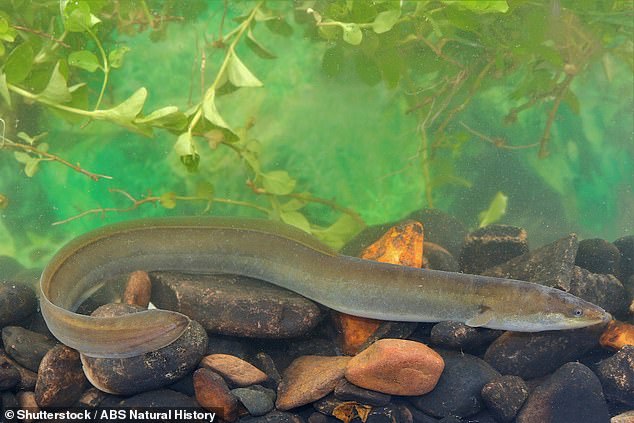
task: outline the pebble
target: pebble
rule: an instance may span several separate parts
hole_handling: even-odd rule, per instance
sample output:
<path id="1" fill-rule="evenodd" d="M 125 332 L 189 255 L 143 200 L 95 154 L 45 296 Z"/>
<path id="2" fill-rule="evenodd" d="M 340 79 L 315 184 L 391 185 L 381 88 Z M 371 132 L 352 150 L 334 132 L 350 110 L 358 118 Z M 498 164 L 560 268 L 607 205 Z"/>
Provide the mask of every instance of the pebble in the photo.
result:
<path id="1" fill-rule="evenodd" d="M 229 388 L 223 378 L 218 374 L 207 368 L 200 368 L 195 371 L 193 376 L 196 399 L 201 406 L 207 410 L 217 412 L 219 417 L 223 420 L 231 422 L 236 420 L 238 416 L 239 401 L 237 397 L 230 392 Z"/>
<path id="2" fill-rule="evenodd" d="M 391 395 L 359 387 L 351 383 L 344 379 L 337 384 L 334 389 L 334 397 L 339 400 L 344 401 L 353 401 L 362 404 L 373 406 L 385 406 L 391 401 Z"/>
<path id="3" fill-rule="evenodd" d="M 273 411 L 263 416 L 255 417 L 248 417 L 240 419 L 240 423 L 304 423 L 304 420 L 298 415 L 286 412 L 277 411 Z"/>
<path id="4" fill-rule="evenodd" d="M 575 261 L 576 254 L 578 247 L 578 241 L 575 234 L 571 234 L 552 243 L 536 249 L 497 266 L 488 269 L 481 273 L 484 275 L 533 282 L 563 290 L 567 292 L 570 290 L 570 281 Z"/>
<path id="5" fill-rule="evenodd" d="M 41 410 L 37 403 L 35 397 L 35 393 L 31 391 L 20 391 L 16 394 L 16 398 L 18 402 L 19 407 L 23 409 L 29 409 L 30 412 L 36 413 Z M 26 419 L 22 422 L 28 422 L 33 420 Z"/>
<path id="6" fill-rule="evenodd" d="M 587 367 L 579 363 L 567 363 L 549 377 L 530 394 L 528 400 L 517 416 L 517 423 L 568 423 L 573 422 L 596 423 L 606 423 L 610 420 L 607 405 L 603 395 L 601 385 L 596 375 Z"/>
<path id="7" fill-rule="evenodd" d="M 0 391 L 10 390 L 16 386 L 20 381 L 20 373 L 16 367 L 12 363 L 0 356 Z"/>
<path id="8" fill-rule="evenodd" d="M 91 386 L 83 392 L 77 402 L 81 406 L 87 408 L 96 408 L 110 395 Z"/>
<path id="9" fill-rule="evenodd" d="M 0 255 L 0 280 L 9 280 L 13 278 L 17 274 L 25 269 L 19 262 L 12 257 L 4 255 Z"/>
<path id="10" fill-rule="evenodd" d="M 0 392 L 0 411 L 4 417 L 4 410 L 11 408 L 15 408 L 19 407 L 18 401 L 15 395 L 11 392 Z"/>
<path id="11" fill-rule="evenodd" d="M 626 290 L 623 285 L 614 275 L 608 274 L 604 274 L 592 273 L 585 269 L 575 266 L 571 274 L 570 293 L 599 306 L 611 314 L 618 316 L 623 316 L 627 313 L 630 302 L 630 295 Z"/>
<path id="12" fill-rule="evenodd" d="M 37 300 L 33 289 L 26 285 L 8 281 L 0 282 L 0 329 L 14 323 L 19 322 L 35 312 L 37 308 Z"/>
<path id="13" fill-rule="evenodd" d="M 245 388 L 237 388 L 230 391 L 233 395 L 237 397 L 242 404 L 252 416 L 262 416 L 274 409 L 275 405 L 276 395 L 275 391 L 264 387 L 260 385 L 255 385 Z"/>
<path id="14" fill-rule="evenodd" d="M 226 354 L 214 354 L 203 357 L 199 366 L 208 368 L 219 374 L 234 385 L 240 387 L 252 385 L 261 383 L 267 380 L 268 376 L 256 367 L 249 363 L 237 357 Z"/>
<path id="15" fill-rule="evenodd" d="M 457 257 L 459 256 L 464 239 L 467 234 L 467 229 L 459 220 L 439 210 L 433 209 L 423 209 L 412 213 L 403 220 L 384 224 L 368 226 L 358 234 L 347 244 L 341 250 L 342 254 L 353 256 L 358 256 L 364 248 L 371 244 L 388 230 L 392 227 L 406 221 L 411 220 L 423 223 L 425 235 L 425 241 L 433 242 L 450 252 L 452 256 Z"/>
<path id="16" fill-rule="evenodd" d="M 460 266 L 458 262 L 450 252 L 436 243 L 425 241 L 424 244 L 424 257 L 427 264 L 426 267 L 430 269 L 452 272 L 459 272 Z"/>
<path id="17" fill-rule="evenodd" d="M 508 225 L 493 224 L 476 230 L 468 234 L 465 239 L 460 256 L 461 271 L 465 273 L 474 274 L 479 274 L 485 270 L 528 252 L 529 250 L 526 230 L 521 228 Z"/>
<path id="18" fill-rule="evenodd" d="M 244 359 L 248 356 L 248 349 L 247 344 L 244 339 L 212 334 L 208 336 L 208 341 L 205 355 L 218 354 L 229 354 Z"/>
<path id="19" fill-rule="evenodd" d="M 180 312 L 201 323 L 207 331 L 218 334 L 247 337 L 270 338 L 289 338 L 303 335 L 313 329 L 322 318 L 321 310 L 315 303 L 297 294 L 259 280 L 233 275 L 188 275 L 165 272 L 151 272 L 153 294 L 152 301 L 157 307 Z"/>
<path id="20" fill-rule="evenodd" d="M 422 395 L 431 391 L 436 385 L 444 367 L 443 361 L 440 355 L 430 348 L 423 344 L 415 341 L 396 339 L 381 339 L 351 359 L 345 370 L 345 377 L 349 382 L 364 388 L 394 395 Z"/>
<path id="21" fill-rule="evenodd" d="M 464 240 L 468 232 L 464 224 L 454 217 L 440 210 L 434 209 L 424 209 L 412 212 L 406 219 L 418 221 L 423 223 L 425 232 L 425 240 L 435 243 L 441 246 L 451 253 L 455 257 L 459 257 Z"/>
<path id="22" fill-rule="evenodd" d="M 39 406 L 44 408 L 51 407 L 68 407 L 73 405 L 81 396 L 87 384 L 86 378 L 82 369 L 79 353 L 75 350 L 60 344 L 49 350 L 42 360 L 39 367 L 38 376 L 35 388 L 35 398 Z"/>
<path id="23" fill-rule="evenodd" d="M 527 386 L 523 379 L 517 376 L 507 375 L 493 379 L 482 388 L 481 395 L 485 404 L 497 421 L 503 423 L 507 423 L 513 420 L 528 397 L 529 391 Z"/>
<path id="24" fill-rule="evenodd" d="M 632 410 L 620 414 L 611 418 L 610 423 L 634 423 L 634 410 Z"/>
<path id="25" fill-rule="evenodd" d="M 122 301 L 126 304 L 139 306 L 143 308 L 147 308 L 151 298 L 151 282 L 148 273 L 144 271 L 136 271 L 131 273 L 129 277 L 124 291 Z"/>
<path id="26" fill-rule="evenodd" d="M 463 351 L 476 354 L 482 352 L 489 344 L 504 332 L 501 331 L 483 328 L 479 328 L 471 327 L 461 322 L 445 321 L 434 325 L 431 331 L 430 339 L 432 344 L 443 348 Z"/>
<path id="27" fill-rule="evenodd" d="M 439 351 L 445 363 L 445 368 L 434 390 L 426 395 L 415 397 L 410 399 L 413 405 L 425 413 L 440 418 L 451 416 L 467 417 L 478 413 L 484 406 L 481 396 L 481 391 L 484 385 L 501 375 L 481 358 L 470 355 L 446 351 Z"/>
<path id="28" fill-rule="evenodd" d="M 37 372 L 42 359 L 47 352 L 58 343 L 54 340 L 43 335 L 18 326 L 7 326 L 2 329 L 2 340 L 7 354 L 17 362 L 26 368 L 32 371 Z"/>
<path id="29" fill-rule="evenodd" d="M 601 361 L 597 367 L 597 374 L 602 385 L 605 394 L 608 400 L 625 404 L 630 406 L 634 406 L 634 346 L 624 346 L 614 355 Z"/>
<path id="30" fill-rule="evenodd" d="M 592 273 L 616 275 L 619 269 L 620 255 L 619 249 L 613 244 L 603 239 L 596 238 L 594 239 L 586 239 L 579 242 L 578 250 L 575 261 L 576 265 L 587 270 Z"/>
<path id="31" fill-rule="evenodd" d="M 168 389 L 161 389 L 159 390 L 153 390 L 141 393 L 120 401 L 118 405 L 120 407 L 131 408 L 161 408 L 166 407 L 193 408 L 200 409 L 200 405 L 192 398 L 179 392 Z"/>
<path id="32" fill-rule="evenodd" d="M 260 369 L 266 373 L 270 382 L 277 386 L 281 380 L 281 376 L 271 356 L 261 350 L 260 352 L 256 353 L 253 359 L 254 364 Z"/>
<path id="33" fill-rule="evenodd" d="M 625 281 L 634 275 L 634 235 L 629 235 L 618 239 L 613 242 L 613 243 L 618 249 L 620 253 L 619 268 L 617 275 L 621 281 Z"/>
<path id="34" fill-rule="evenodd" d="M 81 355 L 84 371 L 89 381 L 96 387 L 106 392 L 114 394 L 130 395 L 162 387 L 170 384 L 184 376 L 194 369 L 203 356 L 207 343 L 207 336 L 200 324 L 192 320 L 183 333 L 175 342 L 158 350 L 128 358 L 98 358 Z M 95 311 L 92 315 L 101 317 L 115 316 L 142 311 L 141 307 L 124 304 L 106 304 Z"/>
<path id="35" fill-rule="evenodd" d="M 378 407 L 372 408 L 367 417 L 366 423 L 414 423 L 413 416 L 409 410 L 405 407 L 400 405 L 389 405 L 382 407 Z"/>
<path id="36" fill-rule="evenodd" d="M 337 384 L 343 377 L 346 366 L 351 359 L 347 357 L 302 356 L 296 359 L 291 364 L 284 372 L 278 388 L 278 394 L 275 406 L 280 410 L 287 410 L 313 402 L 332 392 Z"/>
<path id="37" fill-rule="evenodd" d="M 20 376 L 19 382 L 16 386 L 19 390 L 30 391 L 34 390 L 35 388 L 37 377 L 37 373 L 25 368 L 19 364 L 10 357 L 6 353 L 3 349 L 0 349 L 0 363 L 5 362 L 9 363 L 19 372 Z"/>
<path id="38" fill-rule="evenodd" d="M 615 320 L 611 320 L 608 324 L 600 339 L 601 346 L 615 350 L 618 350 L 626 345 L 634 346 L 634 325 Z"/>
<path id="39" fill-rule="evenodd" d="M 566 362 L 578 360 L 587 352 L 597 346 L 602 332 L 601 324 L 597 326 L 571 330 L 537 332 L 533 333 L 506 332 L 495 340 L 489 347 L 483 357 L 486 362 L 503 374 L 516 375 L 526 379 L 530 379 L 546 375 L 554 371 Z"/>
<path id="40" fill-rule="evenodd" d="M 342 422 L 338 419 L 331 416 L 328 416 L 323 414 L 319 412 L 313 412 L 307 419 L 308 423 L 338 423 Z"/>

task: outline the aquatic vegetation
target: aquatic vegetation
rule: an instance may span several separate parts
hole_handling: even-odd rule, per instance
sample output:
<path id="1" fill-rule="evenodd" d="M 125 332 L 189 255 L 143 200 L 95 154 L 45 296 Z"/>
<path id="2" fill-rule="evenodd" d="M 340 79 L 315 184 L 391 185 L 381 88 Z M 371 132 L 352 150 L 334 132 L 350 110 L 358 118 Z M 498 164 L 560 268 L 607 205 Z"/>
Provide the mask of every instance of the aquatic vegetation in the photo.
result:
<path id="1" fill-rule="evenodd" d="M 559 195 L 568 197 L 570 180 L 581 185 L 570 200 L 561 200 L 569 216 L 581 214 L 576 207 L 602 197 L 608 205 L 622 200 L 599 179 L 582 174 L 588 168 L 606 176 L 606 183 L 621 184 L 632 161 L 620 153 L 620 140 L 605 140 L 604 131 L 613 131 L 615 138 L 628 136 L 608 125 L 616 118 L 626 119 L 627 100 L 608 105 L 590 89 L 589 74 L 627 85 L 632 72 L 632 3 L 618 0 L 532 2 L 521 0 L 475 1 L 302 1 L 181 2 L 165 1 L 114 1 L 10 2 L 0 8 L 0 114 L 6 125 L 0 144 L 2 211 L 8 221 L 25 220 L 47 229 L 42 249 L 99 224 L 90 215 L 122 220 L 121 213 L 164 214 L 210 213 L 263 215 L 297 226 L 338 248 L 367 222 L 380 222 L 398 217 L 419 206 L 457 207 L 464 189 L 480 191 L 485 200 L 501 189 L 515 200 L 506 187 L 476 184 L 477 161 L 506 154 Z M 20 250 L 32 241 L 9 225 L 2 233 Z M 467 212 L 473 221 L 485 204 L 473 204 Z M 67 223 L 65 231 L 48 230 L 50 223 Z M 583 223 L 594 229 L 600 225 L 596 216 Z M 621 206 L 613 205 L 608 214 L 616 220 Z M 588 156 L 606 158 L 587 166 Z M 575 126 L 584 130 L 577 135 L 566 129 Z M 33 254 L 36 261 L 50 253 Z M 27 198 L 36 208 L 14 197 Z"/>

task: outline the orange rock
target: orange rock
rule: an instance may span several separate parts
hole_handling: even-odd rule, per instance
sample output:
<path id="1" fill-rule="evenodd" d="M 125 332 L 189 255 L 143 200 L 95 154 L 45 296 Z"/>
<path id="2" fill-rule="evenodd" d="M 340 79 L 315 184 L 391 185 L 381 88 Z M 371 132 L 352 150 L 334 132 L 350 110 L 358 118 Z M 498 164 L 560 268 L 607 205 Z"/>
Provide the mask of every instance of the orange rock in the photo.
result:
<path id="1" fill-rule="evenodd" d="M 345 378 L 350 382 L 360 387 L 394 395 L 423 395 L 433 390 L 444 368 L 444 362 L 441 356 L 432 349 L 421 343 L 409 340 L 393 339 L 381 339 L 351 359 L 345 370 Z"/>
<path id="2" fill-rule="evenodd" d="M 239 400 L 231 392 L 221 376 L 209 369 L 205 368 L 198 368 L 193 375 L 193 381 L 196 401 L 204 408 L 217 413 L 219 418 L 225 421 L 231 422 L 236 420 L 238 416 Z"/>
<path id="3" fill-rule="evenodd" d="M 407 221 L 391 228 L 377 241 L 366 248 L 361 255 L 361 258 L 387 263 L 396 264 L 413 267 L 422 267 L 423 261 L 423 225 L 415 221 Z M 383 321 L 358 317 L 340 313 L 334 312 L 333 317 L 335 324 L 342 334 L 342 349 L 345 354 L 353 355 L 359 352 L 370 337 L 378 329 Z"/>
<path id="4" fill-rule="evenodd" d="M 302 356 L 293 361 L 289 367 L 285 370 L 278 388 L 276 408 L 280 410 L 287 410 L 314 402 L 332 392 L 337 384 L 344 377 L 344 370 L 351 357 Z"/>
<path id="5" fill-rule="evenodd" d="M 256 367 L 249 363 L 237 357 L 226 354 L 212 354 L 204 357 L 201 361 L 200 366 L 211 369 L 225 378 L 237 386 L 242 387 L 248 386 L 261 383 L 267 380 L 268 376 Z"/>
<path id="6" fill-rule="evenodd" d="M 123 296 L 123 303 L 131 305 L 136 305 L 145 308 L 147 308 L 150 301 L 151 293 L 151 282 L 148 274 L 144 271 L 135 271 L 129 276 Z"/>
<path id="7" fill-rule="evenodd" d="M 617 350 L 626 345 L 634 345 L 634 325 L 615 320 L 610 321 L 600 338 L 600 344 L 604 347 Z"/>

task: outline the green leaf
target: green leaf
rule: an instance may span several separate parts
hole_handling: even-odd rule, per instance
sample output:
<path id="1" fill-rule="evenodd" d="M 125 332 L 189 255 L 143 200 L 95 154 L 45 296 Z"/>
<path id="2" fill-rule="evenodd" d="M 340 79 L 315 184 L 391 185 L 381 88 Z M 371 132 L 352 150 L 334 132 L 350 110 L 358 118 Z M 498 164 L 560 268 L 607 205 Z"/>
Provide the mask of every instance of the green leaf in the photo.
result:
<path id="1" fill-rule="evenodd" d="M 401 12 L 397 9 L 393 9 L 382 12 L 378 14 L 372 24 L 372 29 L 378 34 L 386 32 L 392 29 L 392 28 L 398 21 L 400 17 Z"/>
<path id="2" fill-rule="evenodd" d="M 0 71 L 0 95 L 5 101 L 10 107 L 11 105 L 11 99 L 7 84 L 6 77 L 4 73 Z"/>
<path id="3" fill-rule="evenodd" d="M 159 201 L 160 205 L 167 209 L 172 209 L 176 207 L 175 193 L 173 192 L 167 192 L 163 194 L 159 197 Z"/>
<path id="4" fill-rule="evenodd" d="M 288 224 L 296 227 L 306 232 L 310 233 L 311 231 L 310 224 L 306 217 L 302 213 L 295 211 L 283 211 L 279 214 L 282 221 Z"/>
<path id="5" fill-rule="evenodd" d="M 505 13 L 510 9 L 506 0 L 476 0 L 478 1 L 470 0 L 442 0 L 442 3 L 449 5 L 456 6 L 463 9 L 469 10 L 476 13 Z"/>
<path id="6" fill-rule="evenodd" d="M 214 185 L 206 181 L 202 181 L 197 184 L 196 189 L 196 196 L 202 198 L 212 201 L 214 197 L 215 189 Z"/>
<path id="7" fill-rule="evenodd" d="M 111 51 L 108 56 L 109 63 L 112 68 L 120 68 L 123 64 L 123 60 L 126 53 L 130 51 L 130 48 L 126 46 L 123 46 Z"/>
<path id="8" fill-rule="evenodd" d="M 132 122 L 142 110 L 147 97 L 147 90 L 145 87 L 141 87 L 131 96 L 123 102 L 111 109 L 101 110 L 95 112 L 99 118 L 113 121 L 124 126 L 126 126 L 138 129 L 132 125 Z"/>
<path id="9" fill-rule="evenodd" d="M 58 61 L 54 68 L 48 83 L 44 90 L 37 96 L 39 97 L 55 103 L 64 103 L 70 101 L 72 98 L 71 94 L 66 84 L 66 80 L 60 71 L 60 62 Z"/>
<path id="10" fill-rule="evenodd" d="M 178 138 L 174 146 L 176 154 L 182 157 L 183 156 L 193 155 L 197 153 L 195 145 L 193 141 L 191 133 L 187 132 L 183 132 Z"/>
<path id="11" fill-rule="evenodd" d="M 215 103 L 215 91 L 208 96 L 204 99 L 202 104 L 203 110 L 203 114 L 206 120 L 207 120 L 214 125 L 224 130 L 225 136 L 228 142 L 233 142 L 238 140 L 238 136 L 224 120 L 217 110 Z"/>
<path id="12" fill-rule="evenodd" d="M 282 36 L 287 37 L 291 36 L 293 33 L 293 28 L 288 24 L 284 18 L 280 16 L 276 16 L 275 19 L 270 19 L 266 20 L 265 24 L 270 31 Z"/>
<path id="13" fill-rule="evenodd" d="M 235 53 L 232 53 L 227 69 L 229 81 L 236 87 L 260 87 L 263 85 L 261 81 L 251 73 L 251 72 L 242 62 Z"/>
<path id="14" fill-rule="evenodd" d="M 351 239 L 363 229 L 365 225 L 347 214 L 342 214 L 337 221 L 327 228 L 319 230 L 313 230 L 313 234 L 320 240 L 327 245 L 336 250 L 340 249 Z"/>
<path id="15" fill-rule="evenodd" d="M 261 174 L 262 178 L 262 186 L 268 193 L 278 195 L 285 195 L 292 192 L 296 185 L 296 180 L 290 177 L 287 171 L 279 170 Z"/>
<path id="16" fill-rule="evenodd" d="M 37 172 L 39 169 L 39 164 L 41 160 L 35 158 L 31 158 L 25 165 L 25 173 L 27 177 L 33 177 Z"/>
<path id="17" fill-rule="evenodd" d="M 8 21 L 2 16 L 0 16 L 0 41 L 13 42 L 15 39 L 16 33 L 15 29 L 10 26 Z"/>
<path id="18" fill-rule="evenodd" d="M 7 58 L 4 68 L 4 72 L 6 76 L 7 82 L 14 84 L 22 82 L 29 74 L 33 65 L 34 55 L 32 47 L 29 42 L 24 42 L 13 49 Z"/>
<path id="19" fill-rule="evenodd" d="M 260 57 L 266 59 L 274 59 L 278 57 L 271 52 L 256 40 L 252 32 L 251 28 L 249 28 L 247 33 L 247 37 L 245 40 L 248 47 L 253 51 Z"/>
<path id="20" fill-rule="evenodd" d="M 90 13 L 90 6 L 88 2 L 81 0 L 60 0 L 60 9 L 63 11 L 64 25 L 67 31 L 72 32 L 83 32 L 87 29 L 91 28 L 100 21 L 97 17 Z"/>
<path id="21" fill-rule="evenodd" d="M 156 110 L 148 115 L 149 116 L 138 117 L 133 120 L 134 124 L 165 128 L 177 130 L 183 130 L 187 123 L 187 118 L 184 113 L 180 112 L 176 106 L 168 106 L 157 110 Z"/>
<path id="22" fill-rule="evenodd" d="M 293 198 L 280 206 L 280 209 L 287 212 L 300 210 L 301 209 L 306 206 L 307 202 L 307 201 L 299 199 Z"/>
<path id="23" fill-rule="evenodd" d="M 343 40 L 352 45 L 358 45 L 362 42 L 363 36 L 361 29 L 358 24 L 352 23 L 342 23 L 343 35 Z"/>
<path id="24" fill-rule="evenodd" d="M 101 67 L 97 58 L 96 55 L 89 51 L 83 50 L 72 52 L 68 57 L 68 65 L 73 66 L 92 72 Z"/>
<path id="25" fill-rule="evenodd" d="M 14 152 L 14 156 L 16 160 L 17 161 L 25 164 L 29 162 L 32 158 L 30 155 L 24 152 Z"/>
<path id="26" fill-rule="evenodd" d="M 497 192 L 490 204 L 487 210 L 483 211 L 479 214 L 479 226 L 480 228 L 496 222 L 502 218 L 505 215 L 507 206 L 508 198 L 505 194 L 501 192 Z"/>

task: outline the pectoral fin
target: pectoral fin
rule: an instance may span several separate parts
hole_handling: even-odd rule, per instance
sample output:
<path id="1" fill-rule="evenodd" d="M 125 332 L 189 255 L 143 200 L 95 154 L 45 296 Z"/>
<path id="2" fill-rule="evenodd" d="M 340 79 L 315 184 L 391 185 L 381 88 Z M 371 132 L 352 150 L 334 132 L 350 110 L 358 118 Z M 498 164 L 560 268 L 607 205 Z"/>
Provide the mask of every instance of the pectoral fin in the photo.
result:
<path id="1" fill-rule="evenodd" d="M 480 327 L 485 326 L 490 323 L 494 316 L 493 310 L 486 306 L 481 306 L 479 313 L 474 316 L 466 321 L 465 324 L 471 327 Z"/>

